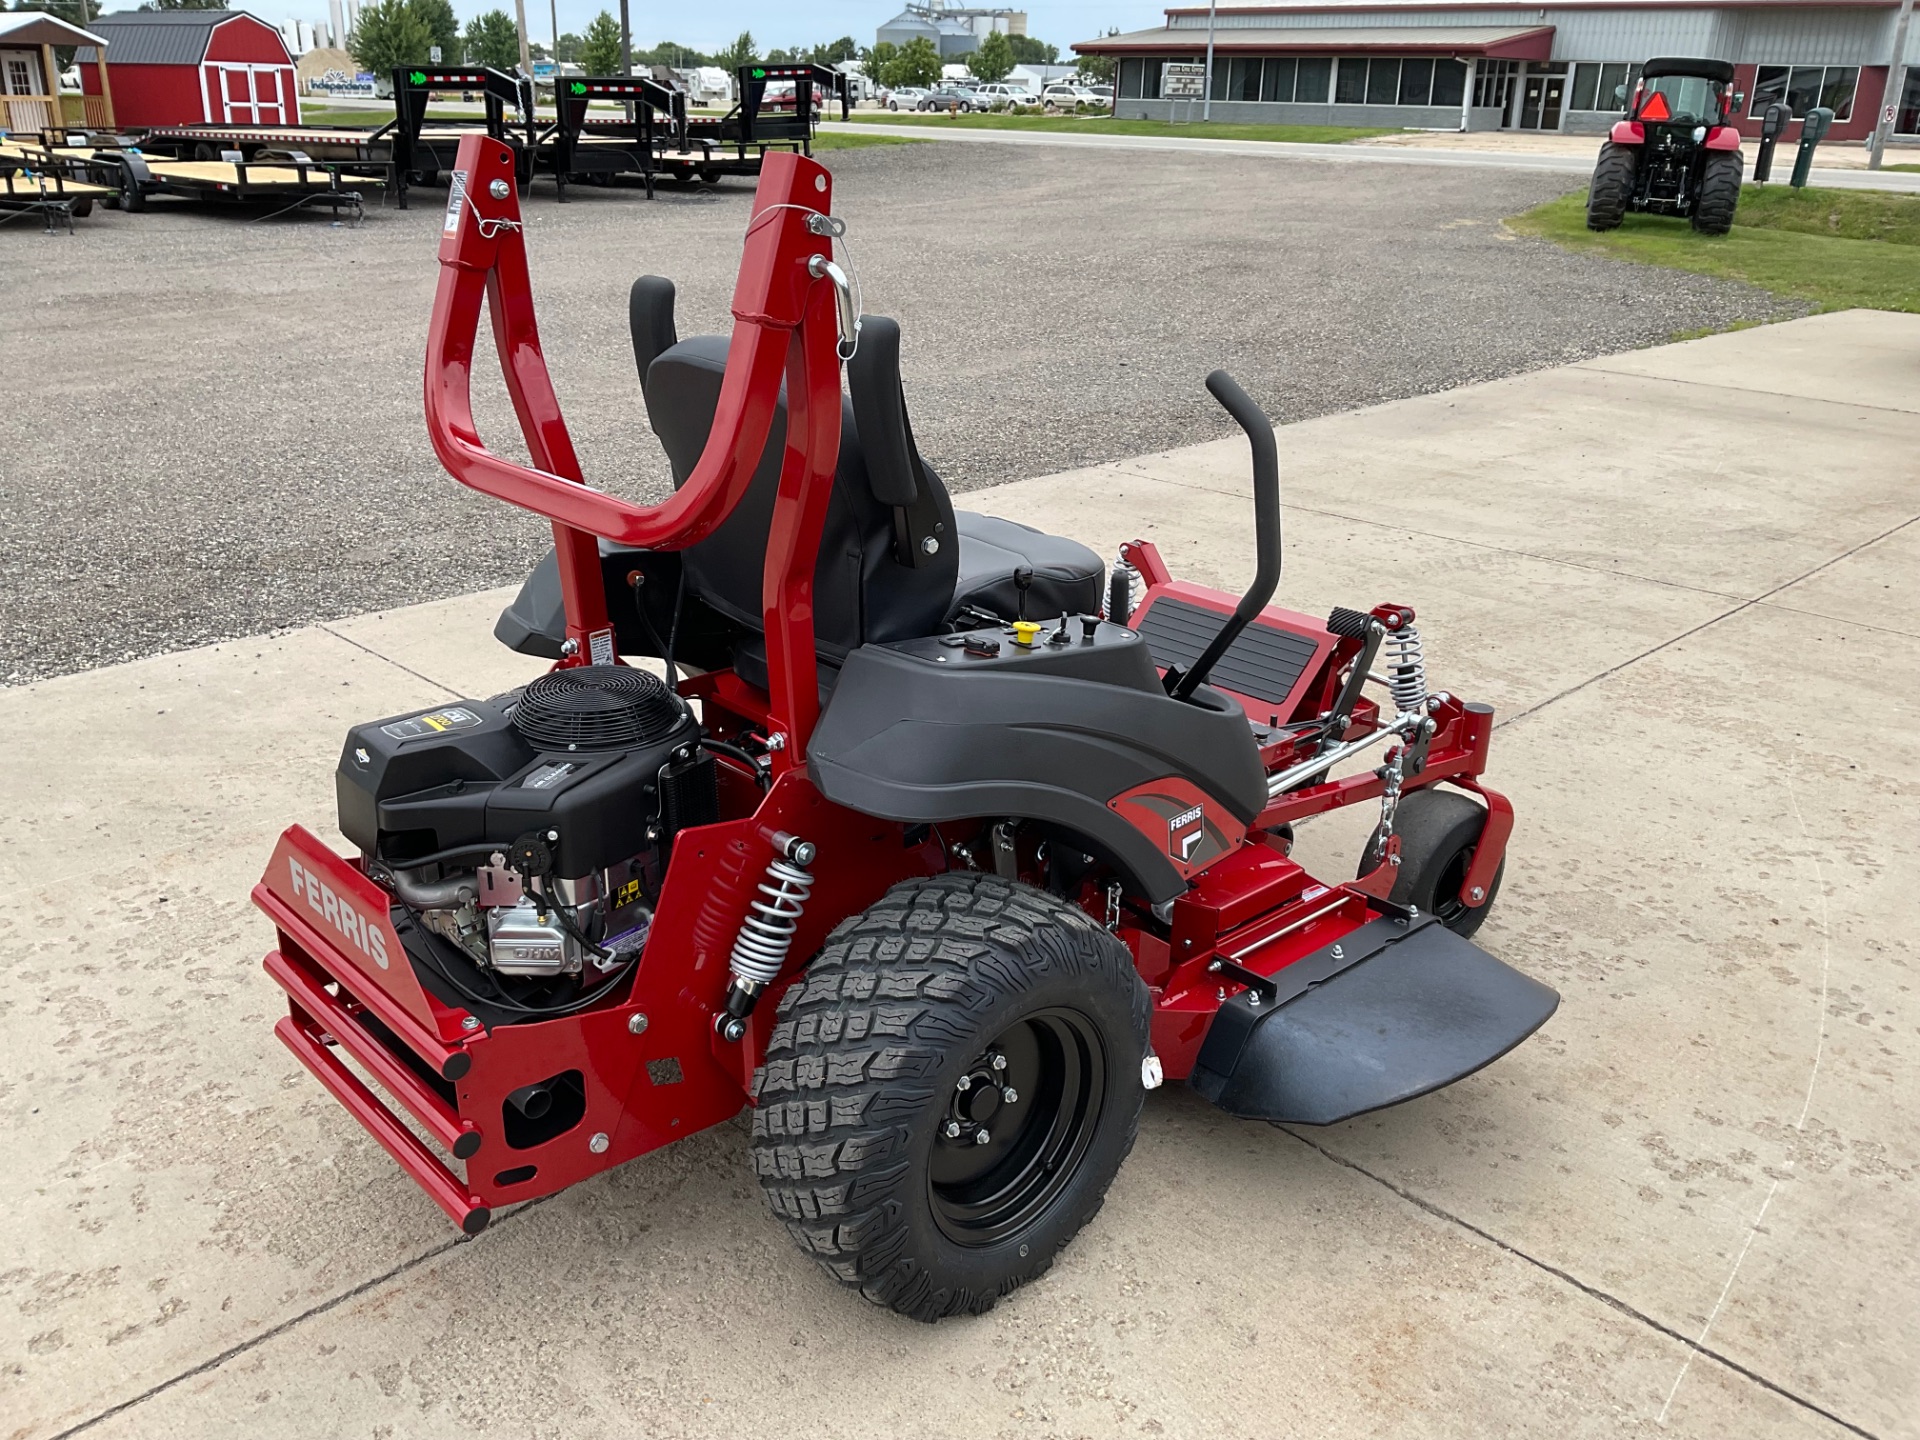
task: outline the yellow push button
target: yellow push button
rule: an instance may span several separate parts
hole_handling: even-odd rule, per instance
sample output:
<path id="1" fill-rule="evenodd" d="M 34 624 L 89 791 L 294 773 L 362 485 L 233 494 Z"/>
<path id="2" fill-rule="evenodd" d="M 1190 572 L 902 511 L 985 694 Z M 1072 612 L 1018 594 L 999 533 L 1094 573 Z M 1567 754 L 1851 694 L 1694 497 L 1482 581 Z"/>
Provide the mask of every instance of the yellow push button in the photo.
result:
<path id="1" fill-rule="evenodd" d="M 1044 628 L 1041 622 L 1026 620 L 1014 621 L 1012 627 L 1015 638 L 1015 643 L 1023 647 L 1032 648 L 1039 633 Z"/>

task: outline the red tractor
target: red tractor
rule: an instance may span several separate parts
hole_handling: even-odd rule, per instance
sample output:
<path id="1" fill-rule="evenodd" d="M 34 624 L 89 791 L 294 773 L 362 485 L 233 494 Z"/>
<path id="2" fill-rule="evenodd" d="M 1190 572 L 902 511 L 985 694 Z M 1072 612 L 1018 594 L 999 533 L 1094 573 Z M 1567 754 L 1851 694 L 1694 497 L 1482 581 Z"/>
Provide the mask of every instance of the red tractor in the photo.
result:
<path id="1" fill-rule="evenodd" d="M 1176 1078 L 1235 1116 L 1323 1125 L 1443 1087 L 1500 1057 L 1549 1018 L 1558 996 L 1469 942 L 1499 887 L 1512 807 L 1484 784 L 1492 710 L 1428 686 L 1413 609 L 1390 603 L 1318 619 L 1268 605 L 1282 568 L 1276 439 L 1263 414 L 1222 372 L 1207 383 L 1252 443 L 1259 575 L 1239 599 L 1174 580 L 1150 543 L 1127 544 L 1114 579 L 1077 543 L 954 508 L 908 425 L 894 323 L 858 314 L 836 263 L 829 172 L 805 156 L 769 153 L 746 237 L 729 336 L 678 338 L 667 281 L 637 282 L 630 315 L 646 401 L 678 486 L 662 504 L 637 505 L 585 485 L 540 352 L 509 149 L 469 135 L 453 177 L 426 368 L 426 421 L 438 456 L 458 481 L 551 519 L 556 542 L 496 631 L 556 665 L 519 691 L 364 723 L 349 732 L 336 775 L 345 858 L 296 825 L 284 834 L 254 897 L 279 931 L 265 966 L 291 1002 L 277 1035 L 466 1233 L 479 1233 L 496 1207 L 543 1196 L 753 1108 L 751 1160 L 773 1212 L 834 1278 L 921 1320 L 981 1310 L 1034 1277 L 1096 1212 L 1135 1135 L 1147 1090 Z M 1294 821 L 1367 802 L 1380 816 L 1353 880 L 1317 880 L 1290 857 Z M 483 301 L 532 464 L 497 457 L 477 435 L 468 389 Z"/>
<path id="2" fill-rule="evenodd" d="M 1617 229 L 1628 211 L 1688 217 L 1694 229 L 1704 234 L 1723 235 L 1731 229 L 1741 189 L 1744 162 L 1739 131 L 1731 121 L 1741 98 L 1732 91 L 1733 67 L 1730 62 L 1702 59 L 1660 58 L 1646 63 L 1627 110 L 1627 118 L 1615 123 L 1602 149 L 1591 181 L 1587 210 L 1587 228 L 1596 231 Z"/>

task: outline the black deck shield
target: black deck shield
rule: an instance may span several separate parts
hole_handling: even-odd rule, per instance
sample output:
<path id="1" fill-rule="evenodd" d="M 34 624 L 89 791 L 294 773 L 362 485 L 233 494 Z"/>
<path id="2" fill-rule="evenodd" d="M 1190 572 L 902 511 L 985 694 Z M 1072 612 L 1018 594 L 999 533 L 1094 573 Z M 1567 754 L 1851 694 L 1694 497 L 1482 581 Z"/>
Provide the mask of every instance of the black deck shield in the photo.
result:
<path id="1" fill-rule="evenodd" d="M 1220 1006 L 1203 1045 L 1189 1083 L 1206 1098 L 1233 1116 L 1323 1126 L 1414 1098 L 1472 1074 L 1517 1046 L 1551 1017 L 1559 1002 L 1557 992 L 1512 968 L 1427 916 L 1408 921 L 1385 916 L 1279 971 L 1266 991 L 1251 988 Z"/>

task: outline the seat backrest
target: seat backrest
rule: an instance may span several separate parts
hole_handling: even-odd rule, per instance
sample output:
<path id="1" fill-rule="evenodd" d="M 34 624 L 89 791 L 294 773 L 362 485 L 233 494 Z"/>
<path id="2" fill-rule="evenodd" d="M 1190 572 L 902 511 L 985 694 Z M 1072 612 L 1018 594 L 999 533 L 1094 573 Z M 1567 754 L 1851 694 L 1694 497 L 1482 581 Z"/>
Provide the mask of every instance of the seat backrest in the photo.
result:
<path id="1" fill-rule="evenodd" d="M 843 397 L 841 446 L 815 574 L 815 632 L 819 653 L 835 661 L 860 644 L 926 636 L 939 632 L 955 593 L 959 550 L 951 502 L 937 476 L 917 458 L 900 396 L 897 326 L 870 317 L 863 322 L 861 351 L 874 344 L 864 366 L 849 365 L 849 379 L 860 388 L 854 401 Z M 671 282 L 644 276 L 630 294 L 630 329 L 651 425 L 667 453 L 676 489 L 690 476 L 707 443 L 725 367 L 727 340 L 716 335 L 676 339 Z M 783 388 L 759 466 L 738 506 L 712 535 L 683 553 L 688 587 L 705 603 L 742 626 L 759 632 L 767 540 L 784 449 L 787 407 Z M 883 442 L 875 474 L 870 474 L 860 424 L 866 423 Z"/>

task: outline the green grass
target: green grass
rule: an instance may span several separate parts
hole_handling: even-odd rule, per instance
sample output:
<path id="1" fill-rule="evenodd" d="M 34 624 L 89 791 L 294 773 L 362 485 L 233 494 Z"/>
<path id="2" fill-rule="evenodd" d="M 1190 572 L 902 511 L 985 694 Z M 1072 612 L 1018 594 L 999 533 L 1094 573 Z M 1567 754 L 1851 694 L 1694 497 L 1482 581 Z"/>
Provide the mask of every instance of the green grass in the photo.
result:
<path id="1" fill-rule="evenodd" d="M 867 135 L 823 130 L 815 133 L 811 146 L 815 153 L 887 145 L 907 145 L 930 143 L 913 138 L 887 135 Z"/>
<path id="2" fill-rule="evenodd" d="M 1332 144 L 1398 132 L 1386 129 L 1301 125 L 1269 125 L 1199 121 L 1185 125 L 1152 120 L 1127 120 L 1101 116 L 1068 116 L 977 114 L 956 115 L 870 112 L 853 114 L 852 122 L 982 129 L 1020 130 Z"/>
<path id="3" fill-rule="evenodd" d="M 1920 164 L 1903 164 L 1883 164 L 1881 168 L 1885 171 L 1892 171 L 1912 173 L 1920 173 Z"/>
<path id="4" fill-rule="evenodd" d="M 1699 236 L 1684 219 L 1630 214 L 1617 232 L 1593 233 L 1585 228 L 1585 194 L 1576 192 L 1507 220 L 1515 233 L 1543 237 L 1572 250 L 1735 280 L 1806 301 L 1823 310 L 1863 307 L 1920 313 L 1920 198 L 1882 193 L 1809 189 L 1794 195 L 1786 186 L 1744 189 L 1733 229 L 1726 237 Z"/>
<path id="5" fill-rule="evenodd" d="M 344 127 L 372 130 L 390 121 L 395 117 L 391 109 L 378 110 L 346 107 L 334 107 L 307 101 L 301 105 L 302 126 Z"/>

